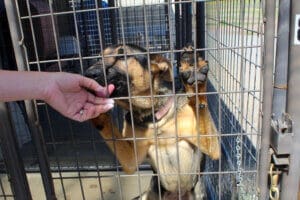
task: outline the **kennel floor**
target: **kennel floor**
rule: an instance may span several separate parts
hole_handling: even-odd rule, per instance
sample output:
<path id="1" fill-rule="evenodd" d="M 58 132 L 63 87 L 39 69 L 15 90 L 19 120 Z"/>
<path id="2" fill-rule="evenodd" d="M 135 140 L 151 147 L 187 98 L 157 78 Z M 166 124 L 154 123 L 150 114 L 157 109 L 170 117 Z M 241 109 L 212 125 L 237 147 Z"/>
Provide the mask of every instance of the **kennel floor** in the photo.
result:
<path id="1" fill-rule="evenodd" d="M 59 173 L 53 173 L 52 175 L 54 178 L 54 184 L 56 195 L 58 200 L 65 200 L 63 199 L 72 200 L 88 199 L 91 200 L 99 200 L 103 199 L 107 200 L 124 199 L 124 200 L 131 199 L 139 195 L 139 184 L 141 191 L 146 191 L 149 185 L 151 178 L 152 171 L 142 171 L 138 173 L 143 177 L 138 183 L 138 175 L 134 174 L 131 176 L 127 176 L 123 173 L 119 173 L 119 175 L 115 172 L 101 172 L 101 187 L 100 187 L 99 183 L 99 179 L 97 177 L 97 172 L 80 172 L 81 176 L 88 177 L 90 178 L 82 178 L 80 182 L 79 179 L 73 177 L 78 177 L 78 172 L 64 172 L 59 175 Z M 29 187 L 30 187 L 33 200 L 46 200 L 45 196 L 41 177 L 39 173 L 27 173 L 27 177 L 29 182 Z M 1 179 L 4 187 L 5 192 L 11 194 L 9 183 L 8 179 L 6 175 L 1 175 Z M 61 176 L 65 178 L 62 181 L 58 178 Z M 82 188 L 85 191 L 83 196 Z M 62 191 L 64 186 L 65 193 Z M 119 188 L 121 184 L 121 191 Z M 100 189 L 102 187 L 102 193 Z"/>

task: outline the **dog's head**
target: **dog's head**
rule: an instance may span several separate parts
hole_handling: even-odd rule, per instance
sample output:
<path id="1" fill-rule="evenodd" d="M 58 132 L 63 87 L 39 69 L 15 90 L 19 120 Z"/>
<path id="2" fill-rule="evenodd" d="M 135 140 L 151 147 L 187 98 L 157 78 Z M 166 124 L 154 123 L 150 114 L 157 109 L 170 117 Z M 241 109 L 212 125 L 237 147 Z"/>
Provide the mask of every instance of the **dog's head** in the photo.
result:
<path id="1" fill-rule="evenodd" d="M 101 60 L 86 70 L 85 76 L 95 79 L 100 85 L 113 84 L 115 85 L 115 89 L 111 96 L 112 97 L 133 97 L 131 100 L 133 108 L 144 109 L 151 108 L 152 104 L 158 103 L 158 98 L 151 100 L 150 96 L 151 94 L 151 89 L 153 95 L 166 94 L 171 92 L 172 72 L 172 68 L 170 63 L 167 59 L 160 55 L 155 54 L 151 54 L 148 57 L 146 50 L 140 47 L 133 45 L 114 45 L 106 48 L 103 52 L 103 61 Z M 129 109 L 129 100 L 125 98 L 117 101 L 120 106 L 126 109 Z"/>

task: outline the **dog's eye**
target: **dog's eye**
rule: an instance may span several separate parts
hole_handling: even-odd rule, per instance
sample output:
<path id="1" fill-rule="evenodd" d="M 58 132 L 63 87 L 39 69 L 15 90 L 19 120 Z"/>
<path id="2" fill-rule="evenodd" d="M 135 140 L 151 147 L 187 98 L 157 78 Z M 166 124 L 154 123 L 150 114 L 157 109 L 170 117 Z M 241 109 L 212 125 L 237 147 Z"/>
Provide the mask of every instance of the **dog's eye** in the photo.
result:
<path id="1" fill-rule="evenodd" d="M 124 60 L 125 58 L 124 53 L 125 55 L 125 52 L 123 48 L 119 48 L 121 49 L 118 49 L 117 53 L 116 60 Z"/>
<path id="2" fill-rule="evenodd" d="M 125 49 L 121 48 L 117 50 L 119 51 L 116 53 L 120 54 L 124 54 L 124 50 Z"/>

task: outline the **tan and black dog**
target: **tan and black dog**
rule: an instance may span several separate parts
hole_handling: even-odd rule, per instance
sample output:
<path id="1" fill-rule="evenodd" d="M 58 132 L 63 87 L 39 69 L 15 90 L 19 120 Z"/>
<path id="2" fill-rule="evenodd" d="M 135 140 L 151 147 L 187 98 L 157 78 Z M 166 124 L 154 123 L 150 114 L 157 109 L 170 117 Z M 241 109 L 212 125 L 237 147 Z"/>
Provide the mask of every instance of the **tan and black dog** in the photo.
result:
<path id="1" fill-rule="evenodd" d="M 102 136 L 119 161 L 126 173 L 134 173 L 140 163 L 148 159 L 155 173 L 150 189 L 142 195 L 141 199 L 158 199 L 158 195 L 162 195 L 162 199 L 177 199 L 180 193 L 182 199 L 201 199 L 202 195 L 195 197 L 194 186 L 199 179 L 200 165 L 204 153 L 212 159 L 218 159 L 220 155 L 220 146 L 217 131 L 210 114 L 207 104 L 206 95 L 195 95 L 197 87 L 199 93 L 206 92 L 206 83 L 208 67 L 206 61 L 197 56 L 197 61 L 194 60 L 194 53 L 189 49 L 182 53 L 180 71 L 181 76 L 187 95 L 172 95 L 173 70 L 169 61 L 161 55 L 155 54 L 147 56 L 145 49 L 134 45 L 114 45 L 106 48 L 103 53 L 105 67 L 99 62 L 87 69 L 86 76 L 93 78 L 102 85 L 109 84 L 115 84 L 115 90 L 110 97 L 116 97 L 116 103 L 125 110 L 124 124 L 121 131 L 115 126 L 109 113 L 102 114 L 92 120 Z M 194 63 L 198 64 L 194 70 Z"/>

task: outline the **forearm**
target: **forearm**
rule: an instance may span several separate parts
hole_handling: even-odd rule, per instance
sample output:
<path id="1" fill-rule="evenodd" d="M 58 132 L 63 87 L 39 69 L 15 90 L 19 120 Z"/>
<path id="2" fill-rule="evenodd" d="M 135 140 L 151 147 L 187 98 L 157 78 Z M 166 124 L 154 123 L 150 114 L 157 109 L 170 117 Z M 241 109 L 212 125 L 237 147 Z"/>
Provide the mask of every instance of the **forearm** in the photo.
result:
<path id="1" fill-rule="evenodd" d="M 4 102 L 5 101 L 29 100 L 32 99 L 43 99 L 45 94 L 46 88 L 49 83 L 48 79 L 50 78 L 49 73 L 45 72 L 28 72 L 12 71 L 0 70 L 0 101 Z"/>

